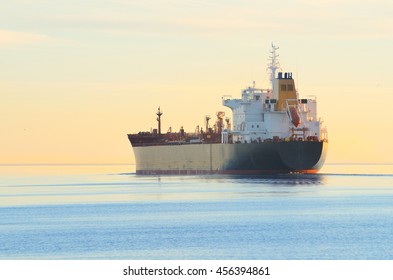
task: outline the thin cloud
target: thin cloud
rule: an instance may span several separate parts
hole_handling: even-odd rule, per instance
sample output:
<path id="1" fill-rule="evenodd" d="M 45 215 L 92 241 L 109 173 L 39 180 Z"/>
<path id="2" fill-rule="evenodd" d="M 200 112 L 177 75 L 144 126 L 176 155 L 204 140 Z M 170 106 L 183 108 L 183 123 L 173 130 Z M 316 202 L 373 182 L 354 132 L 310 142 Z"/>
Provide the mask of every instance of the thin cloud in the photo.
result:
<path id="1" fill-rule="evenodd" d="M 34 44 L 38 43 L 55 41 L 55 39 L 49 36 L 35 33 L 25 32 L 16 31 L 4 30 L 0 30 L 0 46 L 6 46 L 23 45 Z"/>
<path id="2" fill-rule="evenodd" d="M 145 35 L 156 34 L 162 35 L 171 34 L 185 34 L 189 36 L 212 36 L 216 37 L 233 36 L 239 34 L 259 34 L 263 33 L 267 36 L 305 37 L 339 39 L 389 39 L 393 37 L 392 22 L 389 11 L 391 9 L 384 0 L 377 0 L 382 5 L 376 7 L 368 2 L 348 7 L 355 0 L 351 0 L 342 2 L 337 0 L 330 1 L 324 0 L 318 5 L 310 0 L 299 0 L 294 3 L 288 1 L 286 5 L 274 2 L 265 7 L 258 0 L 231 1 L 228 5 L 222 5 L 222 2 L 210 2 L 206 4 L 198 0 L 181 1 L 177 0 L 169 0 L 166 5 L 159 5 L 159 0 L 151 0 L 147 2 L 138 2 L 122 0 L 112 0 L 113 6 L 107 9 L 100 7 L 90 10 L 69 11 L 63 14 L 51 14 L 44 16 L 45 28 L 56 27 L 57 30 L 71 30 L 77 33 L 89 31 L 116 36 L 129 36 L 133 34 L 141 34 Z M 352 9 L 354 13 L 348 13 L 348 9 Z M 371 8 L 372 12 L 368 12 Z"/>

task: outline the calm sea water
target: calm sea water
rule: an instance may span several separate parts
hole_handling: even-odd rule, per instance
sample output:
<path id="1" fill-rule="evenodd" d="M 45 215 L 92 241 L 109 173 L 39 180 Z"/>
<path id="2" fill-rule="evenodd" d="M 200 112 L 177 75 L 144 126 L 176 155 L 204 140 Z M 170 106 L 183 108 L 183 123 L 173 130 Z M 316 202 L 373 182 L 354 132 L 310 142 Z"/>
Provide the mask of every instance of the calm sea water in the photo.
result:
<path id="1" fill-rule="evenodd" d="M 132 165 L 43 165 L 39 166 L 1 165 L 0 173 L 0 259 L 281 259 L 285 260 L 300 259 L 393 259 L 393 165 L 326 165 L 319 175 L 237 176 L 136 176 Z"/>

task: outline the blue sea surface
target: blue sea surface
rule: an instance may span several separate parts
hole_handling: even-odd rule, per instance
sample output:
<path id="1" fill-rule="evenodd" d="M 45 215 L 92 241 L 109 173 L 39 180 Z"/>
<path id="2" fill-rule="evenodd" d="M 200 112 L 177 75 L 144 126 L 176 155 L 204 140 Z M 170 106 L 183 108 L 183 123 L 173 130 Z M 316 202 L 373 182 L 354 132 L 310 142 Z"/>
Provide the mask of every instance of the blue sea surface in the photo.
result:
<path id="1" fill-rule="evenodd" d="M 135 174 L 135 166 L 129 165 L 0 165 L 0 259 L 153 259 L 157 260 L 166 259 L 264 259 L 295 260 L 393 259 L 393 165 L 355 165 L 331 164 L 324 167 L 319 174 L 301 174 L 254 176 L 141 176 Z"/>

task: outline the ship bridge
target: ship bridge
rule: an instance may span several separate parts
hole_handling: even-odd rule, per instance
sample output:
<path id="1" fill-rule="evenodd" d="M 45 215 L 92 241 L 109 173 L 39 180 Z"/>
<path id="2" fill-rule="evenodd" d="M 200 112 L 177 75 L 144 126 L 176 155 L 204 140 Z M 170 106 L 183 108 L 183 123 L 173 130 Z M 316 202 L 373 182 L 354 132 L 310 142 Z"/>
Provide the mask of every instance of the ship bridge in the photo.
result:
<path id="1" fill-rule="evenodd" d="M 224 132 L 231 135 L 234 142 L 246 143 L 275 140 L 281 140 L 285 141 L 296 140 L 306 140 L 308 139 L 313 141 L 322 140 L 325 133 L 320 133 L 325 130 L 321 129 L 321 122 L 317 117 L 317 103 L 315 98 L 299 99 L 298 92 L 296 91 L 295 82 L 290 72 L 278 72 L 276 77 L 276 71 L 279 67 L 276 51 L 277 47 L 273 46 L 271 61 L 268 68 L 271 72 L 271 79 L 272 89 L 260 89 L 255 87 L 255 81 L 252 86 L 241 91 L 241 98 L 235 99 L 227 95 L 222 97 L 222 104 L 227 107 L 231 108 L 233 115 L 233 126 L 231 131 L 227 130 Z M 224 135 L 223 139 L 230 138 Z"/>

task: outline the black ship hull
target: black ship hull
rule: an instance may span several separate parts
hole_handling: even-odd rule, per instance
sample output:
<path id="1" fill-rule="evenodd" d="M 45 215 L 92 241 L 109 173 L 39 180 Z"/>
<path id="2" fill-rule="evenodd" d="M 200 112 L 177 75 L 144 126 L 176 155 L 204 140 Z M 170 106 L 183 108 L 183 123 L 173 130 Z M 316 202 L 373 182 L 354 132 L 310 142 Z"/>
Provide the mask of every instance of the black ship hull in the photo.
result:
<path id="1" fill-rule="evenodd" d="M 136 174 L 255 174 L 278 173 L 316 173 L 323 166 L 326 156 L 328 143 L 324 141 L 292 141 L 286 142 L 271 142 L 232 144 L 194 144 L 172 145 L 141 146 L 133 147 L 136 161 Z"/>

